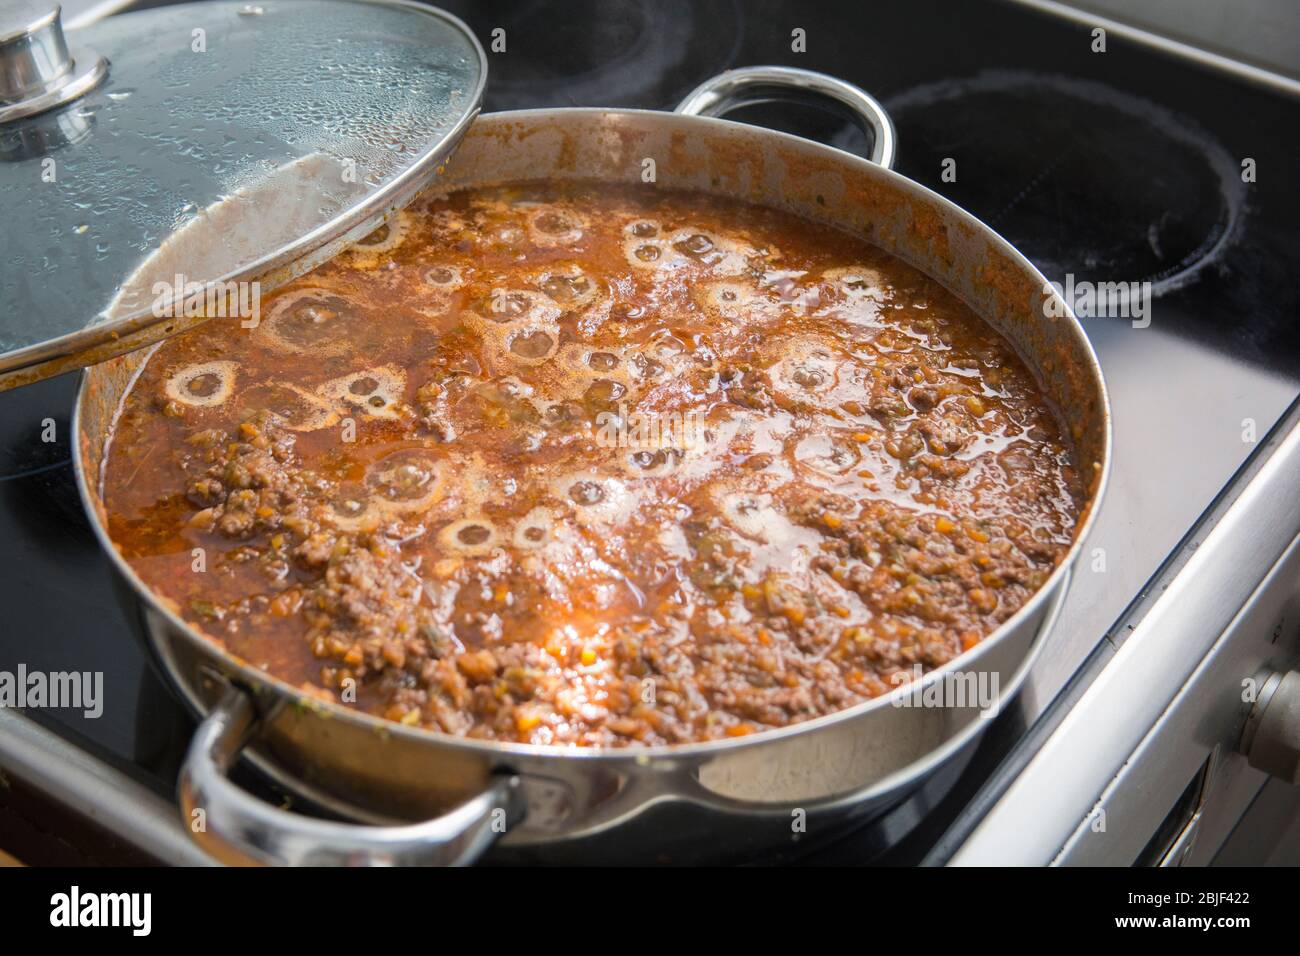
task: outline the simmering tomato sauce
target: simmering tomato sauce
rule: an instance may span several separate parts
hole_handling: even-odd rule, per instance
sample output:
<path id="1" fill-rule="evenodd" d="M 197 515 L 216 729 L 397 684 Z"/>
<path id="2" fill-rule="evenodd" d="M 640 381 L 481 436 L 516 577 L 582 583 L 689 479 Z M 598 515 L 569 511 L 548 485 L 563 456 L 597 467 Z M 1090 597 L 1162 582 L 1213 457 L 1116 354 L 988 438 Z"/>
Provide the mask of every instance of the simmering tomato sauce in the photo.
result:
<path id="1" fill-rule="evenodd" d="M 663 189 L 573 183 L 510 185 L 427 198 L 395 216 L 354 249 L 266 297 L 255 329 L 222 319 L 159 345 L 125 398 L 110 445 L 103 490 L 112 541 L 145 582 L 190 623 L 243 659 L 314 695 L 403 723 L 473 737 L 589 747 L 676 743 L 744 735 L 816 717 L 882 694 L 974 647 L 1026 602 L 1068 551 L 1083 502 L 1071 448 L 1037 381 L 1008 344 L 936 281 L 857 238 L 773 210 Z"/>

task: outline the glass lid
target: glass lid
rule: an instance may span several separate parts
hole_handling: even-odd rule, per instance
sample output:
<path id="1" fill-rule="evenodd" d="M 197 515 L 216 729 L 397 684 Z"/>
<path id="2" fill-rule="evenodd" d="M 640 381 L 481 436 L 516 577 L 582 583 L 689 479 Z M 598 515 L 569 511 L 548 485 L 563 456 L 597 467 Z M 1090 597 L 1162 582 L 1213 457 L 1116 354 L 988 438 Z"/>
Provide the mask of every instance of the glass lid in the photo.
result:
<path id="1" fill-rule="evenodd" d="M 478 110 L 486 77 L 486 55 L 464 24 L 442 11 L 396 0 L 274 0 L 196 3 L 130 13 L 63 34 L 54 3 L 5 0 L 0 24 L 0 390 L 103 360 L 220 315 L 255 323 L 260 296 L 366 235 L 429 183 Z"/>

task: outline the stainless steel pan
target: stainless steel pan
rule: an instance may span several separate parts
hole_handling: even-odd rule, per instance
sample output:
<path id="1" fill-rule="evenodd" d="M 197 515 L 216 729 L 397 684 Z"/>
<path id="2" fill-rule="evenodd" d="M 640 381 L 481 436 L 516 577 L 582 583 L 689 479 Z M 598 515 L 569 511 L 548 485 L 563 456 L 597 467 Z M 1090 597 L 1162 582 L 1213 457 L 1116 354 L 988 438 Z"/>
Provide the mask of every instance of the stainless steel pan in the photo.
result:
<path id="1" fill-rule="evenodd" d="M 869 813 L 913 788 L 987 726 L 976 705 L 917 706 L 915 686 L 815 720 L 739 739 L 678 746 L 589 751 L 466 739 L 399 725 L 312 698 L 223 651 L 151 594 L 107 537 L 99 486 L 107 439 L 123 394 L 150 353 L 139 350 L 86 371 L 78 401 L 76 464 L 84 501 L 106 553 L 141 605 L 148 638 L 178 689 L 203 718 L 179 780 L 182 811 L 197 840 L 216 857 L 230 862 L 379 864 L 466 862 L 498 840 L 497 853 L 611 861 L 706 858 L 713 847 L 770 849 Z M 651 169 L 659 187 L 694 189 L 784 209 L 868 239 L 940 280 L 1015 345 L 1058 407 L 1076 444 L 1090 498 L 1073 547 L 1042 589 L 987 640 L 921 681 L 922 689 L 964 675 L 996 675 L 1002 704 L 1014 694 L 1052 624 L 1106 477 L 1111 439 L 1108 406 L 1100 370 L 1080 325 L 1032 265 L 989 228 L 938 195 L 892 171 L 895 132 L 884 110 L 865 93 L 828 76 L 765 66 L 729 72 L 699 87 L 674 113 L 595 109 L 547 109 L 483 115 L 474 122 L 434 188 L 445 189 L 511 180 L 573 178 L 640 183 Z M 874 135 L 873 162 L 800 138 L 712 118 L 741 103 L 799 91 L 828 96 L 852 111 Z M 288 788 L 360 822 L 331 822 L 273 808 L 230 783 L 226 772 L 241 755 Z"/>

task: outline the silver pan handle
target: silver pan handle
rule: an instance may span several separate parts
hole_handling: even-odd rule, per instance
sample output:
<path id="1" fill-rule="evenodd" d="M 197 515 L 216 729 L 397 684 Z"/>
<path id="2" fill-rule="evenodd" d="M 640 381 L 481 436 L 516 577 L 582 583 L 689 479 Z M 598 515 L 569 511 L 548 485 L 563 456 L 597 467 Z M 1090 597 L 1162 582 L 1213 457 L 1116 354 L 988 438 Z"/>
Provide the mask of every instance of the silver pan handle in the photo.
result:
<path id="1" fill-rule="evenodd" d="M 873 140 L 870 161 L 887 168 L 893 168 L 896 152 L 896 135 L 892 119 L 877 100 L 859 88 L 829 75 L 803 69 L 778 66 L 754 66 L 727 71 L 701 84 L 677 106 L 675 112 L 690 115 L 717 117 L 741 106 L 787 98 L 794 94 L 816 94 L 830 99 L 847 108 Z"/>
<path id="2" fill-rule="evenodd" d="M 197 842 L 215 859 L 232 864 L 389 866 L 394 865 L 462 865 L 473 861 L 510 825 L 522 818 L 524 805 L 517 776 L 496 777 L 484 791 L 443 816 L 417 824 L 385 827 L 341 823 L 312 818 L 272 807 L 231 782 L 226 774 L 256 726 L 257 718 L 250 695 L 232 686 L 199 727 L 189 748 L 179 779 L 180 801 L 186 825 Z"/>

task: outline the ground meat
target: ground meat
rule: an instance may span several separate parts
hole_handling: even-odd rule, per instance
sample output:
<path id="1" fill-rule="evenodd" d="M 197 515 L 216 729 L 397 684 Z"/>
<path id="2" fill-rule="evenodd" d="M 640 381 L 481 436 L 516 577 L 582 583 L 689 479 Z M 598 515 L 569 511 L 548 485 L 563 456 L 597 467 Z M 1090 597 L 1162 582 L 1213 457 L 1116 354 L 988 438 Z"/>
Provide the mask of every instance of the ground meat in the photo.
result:
<path id="1" fill-rule="evenodd" d="M 162 344 L 126 398 L 105 475 L 110 535 L 146 581 L 234 653 L 314 696 L 416 726 L 477 738 L 596 747 L 671 744 L 749 734 L 824 715 L 876 696 L 971 649 L 1026 603 L 1070 548 L 1083 497 L 1071 449 L 1036 383 L 1012 350 L 942 287 L 867 244 L 778 213 L 693 195 L 575 185 L 514 185 L 419 202 L 354 250 L 274 293 L 257 330 L 216 323 Z M 170 370 L 209 363 L 232 385 L 220 403 L 181 403 L 167 397 Z"/>

